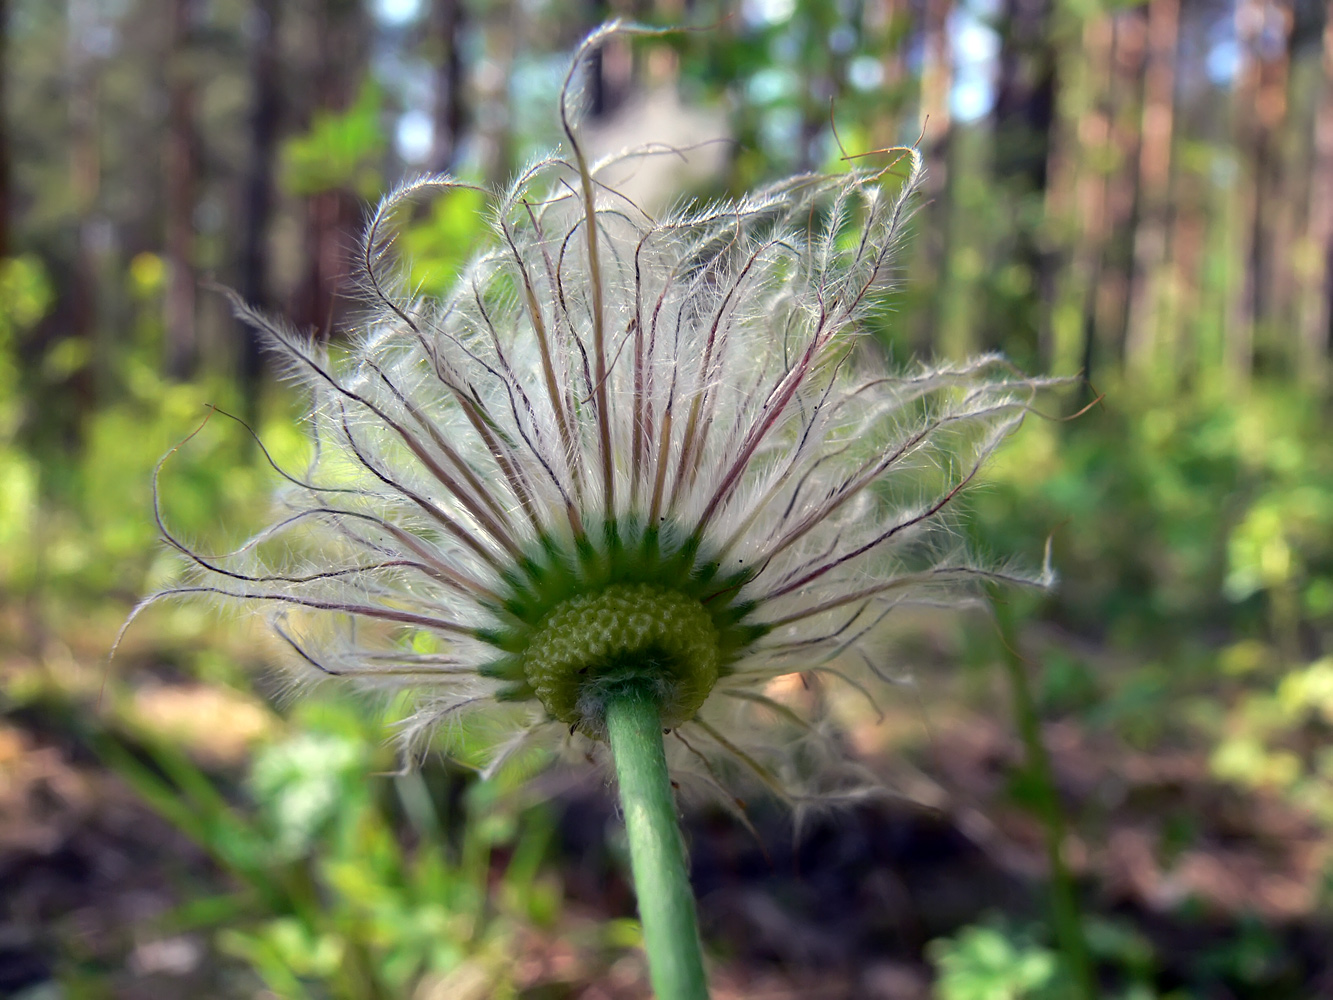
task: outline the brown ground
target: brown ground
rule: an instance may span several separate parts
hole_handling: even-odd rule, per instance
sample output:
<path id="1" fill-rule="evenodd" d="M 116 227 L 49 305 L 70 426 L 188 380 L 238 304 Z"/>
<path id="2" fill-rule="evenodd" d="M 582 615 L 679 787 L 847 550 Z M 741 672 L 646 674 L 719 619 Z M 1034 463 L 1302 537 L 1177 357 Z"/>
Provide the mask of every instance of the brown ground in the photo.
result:
<path id="1" fill-rule="evenodd" d="M 920 956 L 926 942 L 994 911 L 1039 918 L 1044 861 L 1041 827 L 1005 797 L 1006 775 L 1021 751 L 1001 724 L 971 714 L 936 720 L 929 774 L 900 767 L 896 785 L 913 796 L 860 806 L 815 823 L 793 846 L 784 815 L 758 810 L 754 818 L 765 846 L 720 811 L 695 814 L 688 830 L 706 937 L 716 945 L 715 997 L 909 1000 L 929 996 L 929 973 Z M 216 957 L 208 933 L 168 933 L 160 919 L 189 894 L 226 883 L 207 858 L 99 764 L 53 714 L 30 706 L 0 724 L 0 995 L 14 996 L 74 969 L 103 978 L 118 1000 L 264 995 L 244 971 Z M 1203 756 L 1187 752 L 1144 754 L 1062 722 L 1045 730 L 1076 831 L 1068 849 L 1090 909 L 1128 917 L 1156 943 L 1167 977 L 1187 972 L 1188 957 L 1255 917 L 1285 942 L 1281 962 L 1316 995 L 1333 995 L 1333 971 L 1313 917 L 1329 845 L 1312 824 L 1278 801 L 1240 793 L 1211 780 Z M 614 822 L 605 788 L 589 782 L 560 798 L 562 867 L 568 901 L 560 937 L 528 934 L 514 968 L 528 998 L 646 999 L 642 962 L 633 951 L 610 956 L 578 947 L 578 927 L 632 913 L 630 895 L 605 854 L 606 829 Z M 423 992 L 423 1000 L 471 996 L 461 980 Z M 1173 847 L 1170 830 L 1182 816 L 1191 822 L 1189 843 Z"/>

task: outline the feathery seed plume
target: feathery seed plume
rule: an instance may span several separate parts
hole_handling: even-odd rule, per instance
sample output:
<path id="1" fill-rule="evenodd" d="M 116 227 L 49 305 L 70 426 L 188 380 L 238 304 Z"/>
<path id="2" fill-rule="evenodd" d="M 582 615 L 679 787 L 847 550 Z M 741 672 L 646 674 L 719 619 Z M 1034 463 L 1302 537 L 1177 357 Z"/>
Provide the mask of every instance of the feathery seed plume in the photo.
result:
<path id="1" fill-rule="evenodd" d="M 277 610 L 272 625 L 311 672 L 416 693 L 415 732 L 506 704 L 519 713 L 490 766 L 540 738 L 595 745 L 605 738 L 604 705 L 628 684 L 649 690 L 659 705 L 673 765 L 711 785 L 729 765 L 795 801 L 808 787 L 790 743 L 770 746 L 743 715 L 772 715 L 806 727 L 813 747 L 819 733 L 765 691 L 773 679 L 796 673 L 840 679 L 870 694 L 851 673 L 856 656 L 884 676 L 865 644 L 874 626 L 903 601 L 947 602 L 987 578 L 1044 582 L 967 558 L 947 526 L 952 504 L 1026 412 L 1040 381 L 1022 377 L 998 356 L 889 374 L 863 328 L 889 284 L 922 167 L 916 150 L 898 150 L 888 167 L 796 175 L 741 198 L 650 216 L 599 180 L 611 162 L 589 163 L 572 125 L 568 80 L 561 101 L 566 147 L 531 163 L 493 202 L 493 242 L 473 259 L 444 298 L 415 296 L 391 256 L 395 211 L 408 199 L 465 185 L 446 176 L 415 180 L 390 194 L 371 218 L 358 258 L 370 311 L 336 352 L 236 301 L 313 401 L 308 424 L 318 457 L 304 474 L 284 473 L 280 517 L 236 553 L 210 558 L 181 545 L 194 577 L 168 594 L 206 593 Z M 613 30 L 611 24 L 586 40 L 570 71 Z"/>

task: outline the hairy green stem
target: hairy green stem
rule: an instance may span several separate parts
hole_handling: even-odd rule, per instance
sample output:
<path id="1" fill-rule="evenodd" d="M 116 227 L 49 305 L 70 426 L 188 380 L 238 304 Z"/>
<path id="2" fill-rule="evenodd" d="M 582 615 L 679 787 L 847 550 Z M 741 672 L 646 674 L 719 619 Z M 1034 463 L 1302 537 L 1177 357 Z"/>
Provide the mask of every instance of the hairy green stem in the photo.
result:
<path id="1" fill-rule="evenodd" d="M 658 1000 L 707 1000 L 708 996 L 693 896 L 666 763 L 660 708 L 646 690 L 631 688 L 607 700 L 605 721 L 616 769 L 631 858 L 631 866 L 648 959 L 651 981 Z"/>
<path id="2" fill-rule="evenodd" d="M 1074 880 L 1064 857 L 1064 844 L 1067 835 L 1065 819 L 1056 790 L 1051 762 L 1040 733 L 1040 722 L 1027 676 L 1027 666 L 1018 650 L 1018 642 L 1012 609 L 997 588 L 991 587 L 989 595 L 1001 639 L 1002 655 L 1011 690 L 1016 721 L 1026 752 L 1026 765 L 1038 798 L 1037 809 L 1045 831 L 1046 849 L 1051 872 L 1051 910 L 1056 938 L 1070 970 L 1077 995 L 1085 1000 L 1098 1000 L 1095 970 L 1089 956 Z"/>

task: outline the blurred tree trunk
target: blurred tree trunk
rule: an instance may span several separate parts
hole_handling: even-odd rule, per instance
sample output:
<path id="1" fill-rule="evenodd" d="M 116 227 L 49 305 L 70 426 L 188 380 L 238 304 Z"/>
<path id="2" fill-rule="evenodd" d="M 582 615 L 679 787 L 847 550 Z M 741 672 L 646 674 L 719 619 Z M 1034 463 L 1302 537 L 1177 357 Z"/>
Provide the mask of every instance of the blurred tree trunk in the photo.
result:
<path id="1" fill-rule="evenodd" d="M 1291 290 L 1288 279 L 1291 241 L 1294 237 L 1287 208 L 1288 190 L 1285 131 L 1289 108 L 1288 87 L 1291 71 L 1291 48 L 1294 14 L 1290 0 L 1270 0 L 1265 9 L 1265 23 L 1258 48 L 1259 76 L 1255 113 L 1259 142 L 1255 152 L 1255 194 L 1250 263 L 1254 291 L 1252 301 L 1254 331 L 1285 331 L 1289 318 L 1287 305 Z"/>
<path id="2" fill-rule="evenodd" d="M 966 324 L 949 315 L 949 304 L 953 296 L 952 266 L 954 257 L 952 236 L 953 196 L 950 165 L 952 138 L 949 101 L 953 78 L 948 29 L 952 0 L 927 0 L 921 25 L 922 65 L 920 75 L 920 107 L 921 151 L 927 167 L 923 196 L 925 219 L 920 228 L 923 239 L 923 262 L 928 273 L 933 276 L 934 290 L 923 313 L 924 322 L 916 344 L 918 353 L 963 357 L 973 353 Z"/>
<path id="3" fill-rule="evenodd" d="M 596 119 L 606 115 L 614 104 L 608 92 L 608 87 L 603 63 L 606 42 L 589 54 L 585 65 L 586 81 L 583 94 L 586 104 L 586 112 L 589 118 Z M 585 30 L 594 28 L 609 18 L 608 0 L 585 0 Z"/>
<path id="4" fill-rule="evenodd" d="M 508 183 L 513 155 L 512 125 L 513 117 L 510 108 L 510 84 L 515 57 L 515 33 L 512 21 L 520 15 L 516 10 L 511 18 L 504 17 L 498 7 L 487 7 L 479 17 L 482 23 L 483 47 L 495 65 L 495 72 L 478 75 L 475 96 L 478 111 L 473 132 L 478 144 L 481 173 L 488 183 L 499 186 Z"/>
<path id="5" fill-rule="evenodd" d="M 1241 166 L 1237 184 L 1236 211 L 1240 217 L 1233 220 L 1237 244 L 1233 254 L 1233 267 L 1237 272 L 1225 328 L 1224 360 L 1228 369 L 1239 378 L 1248 379 L 1253 362 L 1255 301 L 1257 293 L 1253 261 L 1255 225 L 1258 208 L 1255 171 L 1262 164 L 1263 154 L 1256 147 L 1259 139 L 1254 105 L 1257 98 L 1259 75 L 1258 59 L 1254 50 L 1263 25 L 1264 0 L 1237 0 L 1235 19 L 1236 38 L 1242 53 L 1242 61 L 1233 84 L 1233 141 L 1239 156 L 1249 158 Z"/>
<path id="6" fill-rule="evenodd" d="M 1047 335 L 1051 272 L 1033 213 L 1025 210 L 1044 202 L 1054 120 L 1055 82 L 1055 56 L 1051 42 L 1052 0 L 1004 0 L 1000 24 L 1001 45 L 994 117 L 994 172 L 997 190 L 1008 203 L 1011 239 L 1001 252 L 1025 271 L 1008 295 L 1012 296 L 1007 308 L 994 317 L 1010 329 L 990 327 L 986 346 L 1022 347 L 1034 354 Z"/>
<path id="7" fill-rule="evenodd" d="M 801 82 L 799 149 L 795 164 L 796 171 L 813 171 L 819 169 L 824 150 L 819 140 L 830 126 L 830 115 L 840 96 L 841 82 L 846 79 L 846 53 L 823 41 L 831 37 L 842 21 L 838 8 L 832 4 L 810 3 L 798 6 L 796 17 L 801 19 L 800 35 L 807 39 L 819 39 L 819 44 L 805 46 L 803 53 L 803 72 Z"/>
<path id="8" fill-rule="evenodd" d="M 360 237 L 361 210 L 360 199 L 342 187 L 318 193 L 307 199 L 304 242 L 306 269 L 295 295 L 292 311 L 298 326 L 315 329 L 326 336 L 338 322 L 340 300 L 349 280 L 351 251 Z M 308 55 L 314 64 L 308 76 L 313 88 L 306 96 L 307 115 L 317 108 L 346 109 L 354 98 L 366 72 L 372 27 L 361 0 L 322 0 L 313 16 L 313 48 Z"/>
<path id="9" fill-rule="evenodd" d="M 634 77 L 634 59 L 630 38 L 615 36 L 606 40 L 591 53 L 586 65 L 585 103 L 582 109 L 589 119 L 601 119 L 613 113 L 629 95 Z M 606 0 L 585 0 L 586 19 L 582 31 L 589 31 L 615 16 L 624 13 L 624 5 L 617 4 L 615 8 Z"/>
<path id="10" fill-rule="evenodd" d="M 1055 61 L 1050 44 L 1051 0 L 1005 0 L 1001 26 L 1002 38 L 994 115 L 996 144 L 995 171 L 1000 178 L 1021 180 L 1029 191 L 1045 191 L 1051 132 L 1054 119 Z"/>
<path id="11" fill-rule="evenodd" d="M 464 85 L 464 66 L 461 48 L 461 40 L 464 12 L 461 0 L 431 0 L 428 32 L 432 49 L 428 57 L 434 68 L 434 124 L 432 145 L 427 165 L 428 171 L 441 173 L 449 171 L 455 160 L 465 118 Z"/>
<path id="12" fill-rule="evenodd" d="M 198 154 L 194 126 L 195 101 L 191 44 L 193 32 L 194 0 L 169 0 L 170 31 L 167 58 L 167 121 L 165 181 L 167 282 L 165 300 L 166 370 L 171 377 L 182 379 L 191 376 L 197 360 L 195 328 L 196 282 L 194 270 L 194 218 L 198 163 Z"/>
<path id="13" fill-rule="evenodd" d="M 1147 22 L 1141 10 L 1131 9 L 1115 14 L 1110 80 L 1105 97 L 1110 134 L 1110 148 L 1115 166 L 1109 169 L 1106 184 L 1105 211 L 1105 239 L 1098 267 L 1097 328 L 1104 345 L 1103 356 L 1123 361 L 1129 315 L 1129 297 L 1133 246 L 1138 217 L 1138 173 L 1143 79 L 1147 54 Z"/>
<path id="14" fill-rule="evenodd" d="M 11 241 L 10 231 L 12 204 L 8 108 L 6 98 L 6 56 L 8 40 L 8 0 L 0 0 L 0 259 L 9 254 Z"/>
<path id="15" fill-rule="evenodd" d="M 903 92 L 903 82 L 907 75 L 906 54 L 908 47 L 902 40 L 902 25 L 910 21 L 911 15 L 904 0 L 881 0 L 877 5 L 869 6 L 866 12 L 867 30 L 873 32 L 875 41 L 872 50 L 882 52 L 880 63 L 882 70 L 882 90 L 887 95 L 893 95 L 884 101 L 877 120 L 871 124 L 870 148 L 887 147 L 899 141 L 898 134 L 901 100 L 896 96 Z"/>
<path id="16" fill-rule="evenodd" d="M 244 209 L 241 255 L 240 292 L 247 302 L 263 309 L 270 305 L 266 272 L 267 264 L 266 239 L 274 202 L 274 168 L 277 136 L 281 109 L 281 92 L 279 74 L 279 0 L 253 0 L 249 13 L 249 60 L 253 93 L 249 120 L 250 142 L 244 187 Z M 237 324 L 242 339 L 241 374 L 247 419 L 253 421 L 256 414 L 262 366 L 261 343 L 257 334 L 248 324 Z"/>
<path id="17" fill-rule="evenodd" d="M 1285 116 L 1288 63 L 1288 40 L 1292 19 L 1290 7 L 1278 0 L 1238 0 L 1235 17 L 1235 31 L 1242 59 L 1233 88 L 1233 141 L 1243 159 L 1237 189 L 1237 267 L 1241 272 L 1228 317 L 1226 357 L 1228 367 L 1239 377 L 1247 379 L 1253 366 L 1257 328 L 1267 319 L 1271 309 L 1268 283 L 1272 278 L 1271 208 L 1269 191 L 1275 160 L 1276 131 Z"/>
<path id="18" fill-rule="evenodd" d="M 1293 335 L 1299 326 L 1298 304 L 1299 288 L 1295 270 L 1300 260 L 1299 243 L 1307 222 L 1304 216 L 1305 189 L 1310 162 L 1306 147 L 1312 136 L 1311 97 L 1315 89 L 1301 66 L 1294 0 L 1282 0 L 1274 5 L 1275 24 L 1274 41 L 1281 40 L 1273 48 L 1261 100 L 1265 113 L 1272 114 L 1269 166 L 1260 183 L 1260 196 L 1263 202 L 1263 230 L 1268 270 L 1263 278 L 1266 294 L 1261 297 L 1263 326 L 1274 334 L 1274 344 L 1293 375 L 1300 356 L 1299 339 Z"/>
<path id="19" fill-rule="evenodd" d="M 1046 370 L 1062 373 L 1081 372 L 1089 381 L 1100 358 L 1097 354 L 1096 304 L 1102 259 L 1107 241 L 1108 192 L 1107 173 L 1099 164 L 1107 162 L 1112 136 L 1106 98 L 1110 87 L 1114 27 L 1111 15 L 1098 9 L 1082 15 L 1062 7 L 1059 38 L 1068 39 L 1060 46 L 1058 76 L 1061 81 L 1049 159 L 1045 216 L 1058 231 L 1066 234 L 1061 255 L 1061 279 L 1053 302 L 1052 341 L 1041 366 Z"/>
<path id="20" fill-rule="evenodd" d="M 1264 9 L 1264 21 L 1254 51 L 1258 64 L 1258 78 L 1253 120 L 1259 140 L 1255 147 L 1254 183 L 1255 187 L 1254 218 L 1250 256 L 1254 289 L 1252 298 L 1253 318 L 1256 328 L 1275 319 L 1280 301 L 1283 248 L 1280 204 L 1285 196 L 1283 170 L 1282 131 L 1287 117 L 1293 14 L 1290 0 L 1269 0 Z"/>
<path id="21" fill-rule="evenodd" d="M 1300 370 L 1304 378 L 1317 384 L 1326 384 L 1329 370 L 1329 348 L 1333 341 L 1333 13 L 1326 9 L 1322 38 L 1322 84 L 1315 111 L 1312 167 L 1307 212 L 1306 238 L 1314 261 L 1304 298 L 1300 329 Z"/>
<path id="22" fill-rule="evenodd" d="M 72 337 L 86 342 L 90 358 L 96 354 L 100 292 L 98 283 L 96 209 L 99 198 L 102 168 L 98 132 L 99 103 L 98 98 L 99 76 L 97 61 L 86 44 L 97 16 L 93 0 L 69 0 L 67 11 L 67 53 L 70 93 L 68 110 L 70 126 L 70 191 L 72 212 L 77 221 L 74 262 L 60 296 L 68 309 L 59 325 Z M 75 401 L 72 413 L 60 414 L 77 422 L 92 411 L 96 398 L 95 365 L 84 365 L 74 373 L 69 385 Z M 77 434 L 77 426 L 63 425 L 60 430 L 71 439 Z"/>
<path id="23" fill-rule="evenodd" d="M 922 62 L 920 77 L 920 100 L 921 122 L 928 150 L 947 143 L 950 124 L 949 98 L 952 85 L 952 66 L 948 30 L 949 17 L 952 9 L 952 0 L 926 0 L 921 28 Z"/>
<path id="24" fill-rule="evenodd" d="M 1151 0 L 1147 14 L 1147 33 L 1138 168 L 1138 206 L 1129 279 L 1129 295 L 1125 353 L 1126 366 L 1132 370 L 1143 371 L 1161 358 L 1163 329 L 1161 307 L 1171 208 L 1170 196 L 1177 50 L 1179 34 L 1179 0 Z"/>

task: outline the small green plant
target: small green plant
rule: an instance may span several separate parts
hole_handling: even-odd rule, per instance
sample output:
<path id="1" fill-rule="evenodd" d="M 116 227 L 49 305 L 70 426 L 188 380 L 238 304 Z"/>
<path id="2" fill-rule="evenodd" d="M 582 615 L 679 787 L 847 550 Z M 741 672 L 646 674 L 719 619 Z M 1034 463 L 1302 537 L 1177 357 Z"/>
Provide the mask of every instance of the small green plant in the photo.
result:
<path id="1" fill-rule="evenodd" d="M 162 921 L 163 931 L 218 922 L 218 948 L 248 965 L 273 992 L 285 998 L 370 1000 L 411 995 L 423 982 L 481 981 L 492 998 L 512 995 L 511 943 L 519 926 L 550 926 L 560 913 L 560 886 L 539 872 L 551 828 L 542 811 L 519 812 L 510 790 L 499 783 L 454 777 L 462 810 L 450 816 L 420 771 L 385 777 L 384 732 L 350 709 L 312 702 L 298 713 L 299 729 L 256 752 L 247 783 L 251 805 L 234 805 L 213 778 L 168 744 L 138 740 L 136 749 L 107 737 L 99 743 L 104 759 L 157 810 L 208 851 L 239 885 L 223 898 L 196 899 Z"/>
<path id="2" fill-rule="evenodd" d="M 1001 659 L 1010 691 L 1016 728 L 1024 745 L 1026 759 L 1017 779 L 1019 787 L 1025 791 L 1033 812 L 1043 825 L 1050 876 L 1050 910 L 1052 923 L 1070 979 L 1071 995 L 1087 1000 L 1098 1000 L 1095 973 L 1089 955 L 1075 883 L 1064 856 L 1067 824 L 1055 784 L 1050 759 L 1040 732 L 1040 722 L 1031 690 L 1027 664 L 1021 654 L 1013 610 L 1000 591 L 991 588 L 991 603 L 999 634 Z"/>
<path id="3" fill-rule="evenodd" d="M 39 503 L 40 468 L 37 462 L 16 445 L 16 435 L 25 416 L 18 353 L 18 337 L 42 319 L 52 304 L 54 295 L 50 280 L 40 260 L 31 254 L 17 257 L 0 257 L 0 588 L 28 571 Z"/>
<path id="4" fill-rule="evenodd" d="M 1027 941 L 1017 940 L 998 928 L 985 926 L 970 926 L 962 929 L 954 937 L 935 939 L 928 949 L 930 959 L 937 968 L 938 976 L 936 987 L 939 1000 L 1028 1000 L 1045 995 L 1044 991 L 1055 982 L 1058 967 L 1057 956 L 1047 948 Z"/>
<path id="5" fill-rule="evenodd" d="M 293 194 L 311 195 L 338 188 L 346 188 L 369 198 L 374 196 L 383 185 L 380 167 L 388 142 L 382 123 L 384 96 L 380 88 L 373 80 L 367 79 L 349 108 L 341 112 L 326 110 L 317 111 L 308 132 L 287 140 L 282 152 L 282 179 L 284 187 Z"/>

